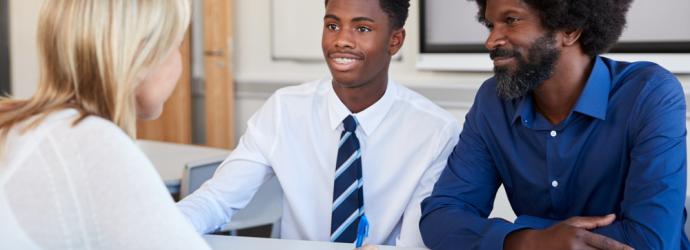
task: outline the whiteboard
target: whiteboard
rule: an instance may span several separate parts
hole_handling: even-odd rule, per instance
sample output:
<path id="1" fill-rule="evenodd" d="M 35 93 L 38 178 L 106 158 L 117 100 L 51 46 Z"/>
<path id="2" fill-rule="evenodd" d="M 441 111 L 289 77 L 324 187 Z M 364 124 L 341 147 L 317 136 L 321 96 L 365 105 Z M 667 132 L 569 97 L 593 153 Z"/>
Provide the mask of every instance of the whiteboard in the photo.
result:
<path id="1" fill-rule="evenodd" d="M 325 5 L 324 0 L 271 0 L 272 55 L 273 59 L 282 60 L 313 61 L 323 61 L 323 57 L 321 47 L 321 38 Z"/>
<path id="2" fill-rule="evenodd" d="M 477 22 L 476 16 L 478 8 L 476 3 L 472 0 L 420 0 L 423 5 L 421 16 L 423 24 L 422 29 L 422 52 L 444 52 L 443 50 L 450 52 L 463 52 L 462 49 L 476 52 L 482 52 L 483 48 L 482 44 L 488 35 L 487 29 Z M 685 43 L 690 45 L 690 4 L 689 0 L 669 0 L 659 1 L 641 0 L 634 1 L 628 13 L 627 26 L 619 41 L 623 44 L 628 43 Z M 654 48 L 649 48 L 652 53 Z"/>

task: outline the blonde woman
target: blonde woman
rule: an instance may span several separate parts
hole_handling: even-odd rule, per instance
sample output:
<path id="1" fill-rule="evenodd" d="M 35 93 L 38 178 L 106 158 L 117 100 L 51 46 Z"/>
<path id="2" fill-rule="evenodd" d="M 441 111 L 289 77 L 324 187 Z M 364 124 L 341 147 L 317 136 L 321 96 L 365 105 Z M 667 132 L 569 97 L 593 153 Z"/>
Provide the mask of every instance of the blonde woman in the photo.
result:
<path id="1" fill-rule="evenodd" d="M 178 211 L 151 163 L 133 142 L 136 117 L 149 119 L 157 117 L 179 78 L 181 69 L 179 46 L 189 22 L 191 3 L 187 0 L 46 0 L 41 11 L 38 30 L 38 46 L 41 62 L 41 79 L 37 92 L 28 100 L 0 100 L 0 249 L 205 249 L 209 248 Z"/>

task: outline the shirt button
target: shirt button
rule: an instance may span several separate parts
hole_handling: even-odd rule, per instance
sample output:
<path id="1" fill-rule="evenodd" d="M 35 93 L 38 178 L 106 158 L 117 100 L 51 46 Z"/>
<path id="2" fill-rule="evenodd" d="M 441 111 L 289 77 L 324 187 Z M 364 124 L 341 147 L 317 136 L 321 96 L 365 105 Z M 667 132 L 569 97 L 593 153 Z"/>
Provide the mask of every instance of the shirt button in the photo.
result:
<path id="1" fill-rule="evenodd" d="M 551 185 L 553 185 L 551 186 L 555 188 L 558 187 L 559 184 L 558 181 L 554 180 L 555 181 L 552 181 Z"/>
<path id="2" fill-rule="evenodd" d="M 553 129 L 550 133 L 551 138 L 552 137 L 556 137 L 557 136 L 557 132 L 554 130 Z"/>

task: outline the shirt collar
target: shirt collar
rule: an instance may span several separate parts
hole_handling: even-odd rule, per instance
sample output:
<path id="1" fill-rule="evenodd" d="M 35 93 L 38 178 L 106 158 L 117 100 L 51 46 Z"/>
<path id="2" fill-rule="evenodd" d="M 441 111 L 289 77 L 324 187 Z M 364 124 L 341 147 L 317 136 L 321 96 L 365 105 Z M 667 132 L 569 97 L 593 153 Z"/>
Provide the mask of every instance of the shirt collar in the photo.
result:
<path id="1" fill-rule="evenodd" d="M 534 116 L 533 99 L 531 92 L 526 95 L 520 100 L 518 102 L 518 106 L 511 122 L 514 123 L 521 118 L 521 122 L 527 127 L 531 127 L 531 123 L 532 125 L 534 120 Z"/>
<path id="2" fill-rule="evenodd" d="M 597 56 L 591 73 L 576 105 L 573 110 L 578 112 L 601 120 L 605 120 L 607 111 L 611 82 L 610 72 L 608 68 L 601 58 L 602 57 Z"/>
<path id="3" fill-rule="evenodd" d="M 605 121 L 608 104 L 608 101 L 611 83 L 610 72 L 608 68 L 600 57 L 596 56 L 593 68 L 582 92 L 573 110 L 574 111 Z M 530 128 L 534 120 L 534 112 L 532 91 L 520 100 L 512 121 L 514 124 L 520 117 L 523 124 Z"/>
<path id="4" fill-rule="evenodd" d="M 359 113 L 353 114 L 348 109 L 337 96 L 332 86 L 332 80 L 330 79 L 326 82 L 328 91 L 327 93 L 329 117 L 331 129 L 335 130 L 341 125 L 343 120 L 349 115 L 353 115 L 356 119 L 358 123 L 358 127 L 361 127 L 366 135 L 370 135 L 380 124 L 393 105 L 397 89 L 395 84 L 391 79 L 387 84 L 386 90 L 383 96 L 377 101 L 369 107 Z"/>

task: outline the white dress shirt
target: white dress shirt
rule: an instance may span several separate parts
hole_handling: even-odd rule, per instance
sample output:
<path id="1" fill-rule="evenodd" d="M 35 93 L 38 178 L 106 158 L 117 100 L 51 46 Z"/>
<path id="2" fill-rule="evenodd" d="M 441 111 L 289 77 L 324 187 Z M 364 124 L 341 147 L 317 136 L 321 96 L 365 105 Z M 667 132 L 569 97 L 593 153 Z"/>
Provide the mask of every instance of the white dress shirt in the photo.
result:
<path id="1" fill-rule="evenodd" d="M 121 129 L 111 122 L 95 116 L 89 116 L 74 126 L 74 121 L 81 115 L 75 109 L 65 109 L 48 115 L 38 126 L 24 133 L 20 132 L 32 121 L 28 120 L 12 127 L 0 152 L 0 249 L 210 249 L 176 207 L 174 202 L 151 163 L 131 139 Z"/>
<path id="2" fill-rule="evenodd" d="M 268 99 L 264 105 L 248 122 L 248 128 L 236 148 L 217 170 L 213 177 L 198 190 L 178 203 L 179 207 L 201 234 L 216 230 L 229 222 L 234 213 L 246 206 L 259 187 L 275 174 L 283 190 L 283 211 L 280 228 L 281 238 L 326 241 L 330 241 L 334 178 L 339 139 L 343 130 L 342 121 L 351 113 L 336 95 L 331 85 L 331 78 L 280 89 Z M 380 244 L 408 246 L 424 246 L 419 232 L 420 204 L 430 193 L 456 143 L 460 128 L 456 120 L 447 112 L 413 91 L 390 81 L 383 97 L 370 107 L 354 115 L 359 123 L 355 132 L 360 141 L 365 211 L 370 223 L 369 237 L 365 240 L 365 244 Z"/>

